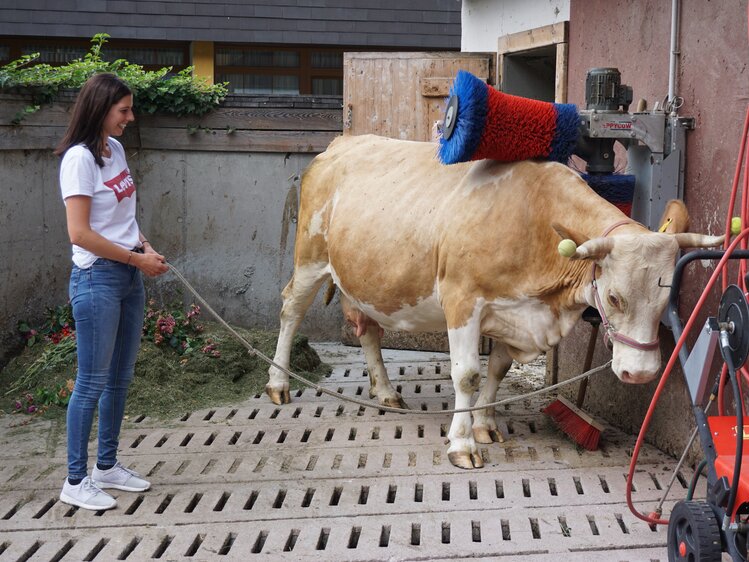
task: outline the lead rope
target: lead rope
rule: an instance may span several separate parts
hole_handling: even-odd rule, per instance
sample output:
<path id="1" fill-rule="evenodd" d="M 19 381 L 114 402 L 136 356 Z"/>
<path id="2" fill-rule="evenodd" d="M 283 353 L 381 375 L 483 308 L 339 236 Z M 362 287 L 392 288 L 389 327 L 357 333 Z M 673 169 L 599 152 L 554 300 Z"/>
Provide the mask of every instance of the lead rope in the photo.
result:
<path id="1" fill-rule="evenodd" d="M 604 364 L 567 380 L 558 383 L 526 394 L 512 397 L 498 401 L 468 408 L 435 411 L 411 410 L 380 405 L 372 402 L 348 397 L 325 388 L 279 365 L 255 348 L 224 320 L 200 295 L 185 278 L 172 264 L 165 262 L 168 267 L 209 313 L 240 342 L 252 356 L 256 356 L 295 380 L 320 392 L 344 401 L 366 407 L 383 411 L 403 414 L 436 415 L 441 415 L 476 411 L 511 403 L 549 392 L 563 386 L 571 384 L 604 370 L 611 364 L 611 360 Z"/>

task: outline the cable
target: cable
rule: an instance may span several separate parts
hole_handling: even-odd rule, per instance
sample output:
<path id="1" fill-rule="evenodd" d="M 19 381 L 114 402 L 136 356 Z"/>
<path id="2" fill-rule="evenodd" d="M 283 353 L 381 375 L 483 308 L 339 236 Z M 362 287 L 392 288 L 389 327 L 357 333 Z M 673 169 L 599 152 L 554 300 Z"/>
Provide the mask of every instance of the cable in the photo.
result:
<path id="1" fill-rule="evenodd" d="M 633 452 L 627 479 L 626 494 L 627 504 L 631 512 L 637 517 L 651 524 L 669 524 L 666 520 L 660 519 L 660 513 L 656 512 L 647 517 L 636 510 L 632 501 L 632 483 L 638 456 L 659 397 L 676 362 L 678 354 L 694 324 L 698 314 L 720 273 L 723 293 L 728 285 L 728 272 L 726 268 L 727 259 L 739 243 L 743 249 L 747 247 L 746 239 L 749 232 L 746 228 L 749 208 L 749 172 L 744 174 L 742 186 L 741 209 L 741 233 L 730 243 L 732 221 L 742 170 L 749 171 L 749 154 L 746 149 L 749 136 L 749 108 L 747 108 L 739 146 L 739 152 L 730 194 L 725 226 L 724 254 L 699 298 L 677 343 L 656 389 L 641 427 Z M 724 388 L 728 369 L 724 363 L 718 386 L 718 402 L 719 416 L 724 414 Z M 746 293 L 746 264 L 742 262 L 739 266 L 739 277 L 738 284 Z M 736 390 L 736 399 L 742 401 L 737 411 L 741 411 L 743 416 L 743 401 L 740 397 L 740 393 Z M 749 24 L 749 6 L 747 6 L 747 21 Z M 742 369 L 742 374 L 746 377 L 746 373 Z"/>
<path id="2" fill-rule="evenodd" d="M 627 476 L 626 497 L 627 504 L 633 515 L 651 524 L 667 525 L 669 521 L 650 516 L 643 515 L 635 508 L 632 499 L 632 486 L 635 469 L 644 438 L 650 423 L 659 398 L 678 358 L 679 351 L 684 344 L 710 292 L 718 278 L 721 274 L 731 254 L 736 248 L 749 234 L 749 229 L 744 229 L 732 242 L 718 263 L 685 326 L 681 336 L 678 340 L 653 396 L 634 447 L 629 471 Z"/>
<path id="3" fill-rule="evenodd" d="M 169 269 L 184 285 L 210 314 L 246 348 L 251 355 L 258 357 L 268 364 L 278 369 L 292 378 L 322 393 L 353 404 L 386 412 L 405 414 L 428 415 L 443 415 L 476 411 L 503 405 L 522 400 L 538 395 L 547 393 L 563 386 L 568 385 L 605 370 L 611 365 L 611 360 L 584 373 L 575 376 L 561 382 L 532 391 L 528 393 L 485 404 L 477 405 L 473 407 L 434 411 L 390 407 L 369 401 L 344 396 L 312 382 L 301 376 L 278 364 L 254 347 L 223 319 L 195 289 L 176 267 L 170 263 L 165 262 Z"/>
<path id="4" fill-rule="evenodd" d="M 724 527 L 728 525 L 733 516 L 733 512 L 738 491 L 743 453 L 743 404 L 736 403 L 736 413 L 737 427 L 741 434 L 737 436 L 733 474 L 731 487 L 724 520 Z M 721 332 L 721 346 L 725 352 L 724 359 L 728 367 L 731 383 L 736 401 L 740 395 L 738 380 L 735 367 L 730 352 L 730 346 L 727 332 L 724 328 Z"/>
<path id="5" fill-rule="evenodd" d="M 707 464 L 707 460 L 703 459 L 698 465 L 693 475 L 688 488 L 686 499 L 687 502 L 692 500 L 697 483 L 702 471 L 703 471 Z"/>

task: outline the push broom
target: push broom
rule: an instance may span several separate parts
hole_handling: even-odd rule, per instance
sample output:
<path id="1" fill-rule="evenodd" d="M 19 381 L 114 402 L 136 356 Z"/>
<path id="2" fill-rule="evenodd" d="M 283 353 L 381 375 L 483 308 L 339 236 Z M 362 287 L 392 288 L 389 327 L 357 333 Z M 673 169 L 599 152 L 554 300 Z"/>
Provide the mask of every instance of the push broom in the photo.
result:
<path id="1" fill-rule="evenodd" d="M 580 384 L 575 404 L 560 396 L 543 410 L 562 431 L 578 444 L 587 450 L 594 451 L 598 449 L 603 426 L 582 409 L 587 390 L 588 380 L 586 377 Z M 617 207 L 627 216 L 631 216 L 635 185 L 634 175 L 590 173 L 580 175 L 596 193 Z M 592 326 L 583 367 L 583 373 L 591 369 L 601 318 L 596 308 L 590 307 L 583 312 L 582 318 Z"/>
<path id="2" fill-rule="evenodd" d="M 575 405 L 561 395 L 542 410 L 555 422 L 557 426 L 575 442 L 586 449 L 592 451 L 597 451 L 603 426 L 582 410 L 589 380 L 586 378 L 581 381 Z M 591 369 L 600 322 L 600 317 L 596 311 L 589 308 L 583 315 L 583 319 L 591 324 L 591 332 L 589 337 L 587 349 L 583 367 L 583 373 Z"/>

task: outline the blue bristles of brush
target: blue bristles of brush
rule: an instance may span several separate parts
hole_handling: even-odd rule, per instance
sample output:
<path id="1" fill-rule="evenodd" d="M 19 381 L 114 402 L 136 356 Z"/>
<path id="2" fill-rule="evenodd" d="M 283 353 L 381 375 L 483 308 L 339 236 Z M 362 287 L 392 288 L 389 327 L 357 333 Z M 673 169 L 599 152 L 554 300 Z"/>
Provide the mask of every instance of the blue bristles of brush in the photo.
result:
<path id="1" fill-rule="evenodd" d="M 584 173 L 580 175 L 596 193 L 611 203 L 631 203 L 633 199 L 635 190 L 635 176 L 624 174 L 590 174 Z"/>
<path id="2" fill-rule="evenodd" d="M 578 130 L 579 118 L 577 106 L 573 104 L 553 104 L 557 114 L 555 131 L 548 160 L 560 162 L 566 164 L 573 152 L 577 142 L 579 134 Z"/>
<path id="3" fill-rule="evenodd" d="M 450 97 L 455 96 L 459 99 L 455 127 L 449 139 L 440 138 L 439 157 L 442 163 L 447 164 L 468 161 L 478 148 L 485 125 L 488 111 L 488 92 L 486 84 L 468 72 L 459 70 L 450 91 Z"/>

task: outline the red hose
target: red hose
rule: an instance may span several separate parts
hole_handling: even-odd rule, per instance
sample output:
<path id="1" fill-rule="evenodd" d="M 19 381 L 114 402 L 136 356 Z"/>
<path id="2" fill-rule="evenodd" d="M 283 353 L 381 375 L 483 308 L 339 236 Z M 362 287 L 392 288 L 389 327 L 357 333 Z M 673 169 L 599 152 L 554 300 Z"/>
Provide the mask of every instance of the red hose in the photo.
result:
<path id="1" fill-rule="evenodd" d="M 633 452 L 627 479 L 626 493 L 627 505 L 635 516 L 651 524 L 668 524 L 667 520 L 657 518 L 660 514 L 643 515 L 635 509 L 631 497 L 634 472 L 641 447 L 659 397 L 678 357 L 678 354 L 719 274 L 722 275 L 722 292 L 728 287 L 728 273 L 726 265 L 731 254 L 740 243 L 742 249 L 747 249 L 747 242 L 749 214 L 749 153 L 746 149 L 749 136 L 749 107 L 745 118 L 734 177 L 727 211 L 724 247 L 725 252 L 702 293 L 677 343 L 654 394 L 640 430 Z M 740 214 L 741 224 L 741 233 L 730 243 L 731 224 L 743 166 L 744 174 L 743 178 Z M 721 373 L 718 395 L 719 414 L 724 416 L 724 388 L 728 369 L 724 363 Z M 740 260 L 737 285 L 746 293 L 746 284 L 744 280 L 747 272 L 746 260 Z M 744 379 L 749 383 L 749 371 L 744 367 L 740 371 Z M 743 397 L 735 397 L 743 409 L 744 411 Z M 747 6 L 747 20 L 749 23 L 749 6 Z"/>
<path id="2" fill-rule="evenodd" d="M 668 524 L 667 520 L 657 519 L 644 515 L 637 511 L 632 502 L 632 484 L 634 472 L 641 447 L 643 443 L 645 434 L 649 426 L 656 404 L 678 358 L 678 354 L 696 320 L 698 315 L 712 288 L 734 249 L 749 235 L 749 229 L 744 229 L 730 245 L 716 267 L 686 324 L 683 332 L 677 343 L 656 389 L 645 417 L 633 451 L 629 472 L 627 478 L 626 494 L 627 504 L 633 514 L 637 517 L 651 524 Z"/>

